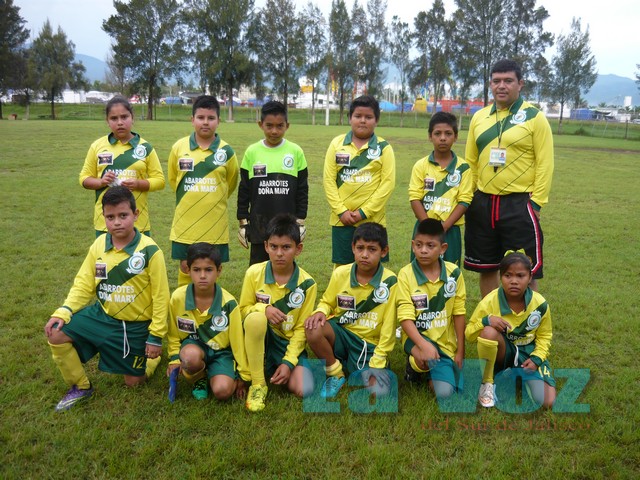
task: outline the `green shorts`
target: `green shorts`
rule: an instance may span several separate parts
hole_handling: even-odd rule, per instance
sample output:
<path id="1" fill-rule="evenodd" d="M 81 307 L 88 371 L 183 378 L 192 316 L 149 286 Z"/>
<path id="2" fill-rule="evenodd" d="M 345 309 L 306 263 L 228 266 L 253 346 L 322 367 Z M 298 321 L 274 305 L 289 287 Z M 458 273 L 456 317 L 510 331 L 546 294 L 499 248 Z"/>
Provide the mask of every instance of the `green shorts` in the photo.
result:
<path id="1" fill-rule="evenodd" d="M 333 348 L 335 357 L 340 361 L 348 374 L 356 372 L 368 368 L 369 362 L 374 353 L 376 345 L 367 342 L 353 333 L 342 327 L 334 321 L 327 322 L 333 329 L 335 336 L 335 340 Z"/>
<path id="2" fill-rule="evenodd" d="M 198 339 L 187 338 L 182 341 L 181 346 L 182 347 L 189 344 L 199 347 L 204 353 L 204 360 L 208 378 L 211 378 L 216 375 L 225 375 L 234 379 L 236 378 L 236 366 L 233 354 L 230 348 L 219 350 L 213 350 L 205 343 Z"/>
<path id="3" fill-rule="evenodd" d="M 509 368 L 522 368 L 521 366 L 526 360 L 530 358 L 530 354 L 533 350 L 533 346 L 529 345 L 521 347 L 517 347 L 503 335 L 505 341 L 506 349 L 504 360 L 502 365 L 495 364 L 494 374 Z M 548 360 L 544 360 L 536 371 L 528 372 L 522 379 L 529 380 L 542 380 L 551 387 L 555 387 L 556 383 L 554 378 L 551 374 L 551 369 Z"/>
<path id="4" fill-rule="evenodd" d="M 171 241 L 171 258 L 175 260 L 187 260 L 187 250 L 191 244 L 187 244 Z M 215 246 L 220 253 L 222 262 L 229 262 L 229 248 L 228 244 L 216 244 Z"/>
<path id="5" fill-rule="evenodd" d="M 462 251 L 462 240 L 460 226 L 454 225 L 445 233 L 445 242 L 449 245 L 443 257 L 444 260 L 455 264 L 459 267 L 461 265 Z M 417 220 L 413 230 L 412 238 L 414 237 L 419 223 Z M 410 257 L 410 261 L 414 261 L 415 256 L 411 248 Z"/>
<path id="6" fill-rule="evenodd" d="M 353 263 L 355 260 L 352 249 L 352 245 L 353 235 L 357 227 L 349 226 L 342 226 L 340 227 L 332 226 L 332 263 L 341 265 Z M 380 260 L 383 262 L 389 262 L 389 253 Z"/>
<path id="7" fill-rule="evenodd" d="M 82 363 L 86 363 L 98 353 L 100 357 L 98 366 L 100 370 L 110 373 L 137 376 L 144 376 L 146 365 L 145 346 L 149 334 L 148 327 L 152 321 L 124 321 L 118 320 L 106 314 L 98 302 L 97 302 L 92 305 L 84 308 L 74 314 L 70 322 L 63 326 L 62 331 L 70 337 Z"/>
<path id="8" fill-rule="evenodd" d="M 441 359 L 431 365 L 429 371 L 425 374 L 427 379 L 437 381 L 445 382 L 453 387 L 456 391 L 462 391 L 464 385 L 462 372 L 457 365 L 448 355 L 443 352 L 437 344 L 425 336 L 421 334 L 421 336 L 436 348 Z M 411 355 L 411 351 L 415 344 L 409 337 L 404 341 L 404 350 L 407 355 Z"/>
<path id="9" fill-rule="evenodd" d="M 282 363 L 290 341 L 274 333 L 272 328 L 268 327 L 265 339 L 265 371 L 267 378 L 271 377 Z M 303 350 L 298 357 L 298 366 L 303 358 L 307 358 L 307 352 Z"/>

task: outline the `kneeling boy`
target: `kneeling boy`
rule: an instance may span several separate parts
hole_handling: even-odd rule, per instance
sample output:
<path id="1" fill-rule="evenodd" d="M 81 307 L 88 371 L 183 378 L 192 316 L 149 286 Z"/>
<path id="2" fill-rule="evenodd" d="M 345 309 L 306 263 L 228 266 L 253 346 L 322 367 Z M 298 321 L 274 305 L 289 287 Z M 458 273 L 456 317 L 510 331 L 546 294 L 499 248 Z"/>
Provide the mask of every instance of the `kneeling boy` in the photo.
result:
<path id="1" fill-rule="evenodd" d="M 151 238 L 141 234 L 134 226 L 138 213 L 134 196 L 128 188 L 121 186 L 109 188 L 102 198 L 102 207 L 108 233 L 97 238 L 90 248 L 64 304 L 56 310 L 45 326 L 45 331 L 54 359 L 65 381 L 71 388 L 56 406 L 56 411 L 68 410 L 79 402 L 88 399 L 93 393 L 93 388 L 82 365 L 100 352 L 99 368 L 105 372 L 123 374 L 126 386 L 135 386 L 145 381 L 159 363 L 162 347 L 162 340 L 167 330 L 167 311 L 169 292 L 165 263 L 163 253 Z M 99 301 L 88 306 L 96 295 Z"/>
<path id="2" fill-rule="evenodd" d="M 389 251 L 386 229 L 378 223 L 368 222 L 356 228 L 352 241 L 352 249 L 355 259 L 355 263 L 339 266 L 333 271 L 329 284 L 315 312 L 305 322 L 307 340 L 316 357 L 325 360 L 327 378 L 320 392 L 323 398 L 334 398 L 346 381 L 343 366 L 350 374 L 370 368 L 373 379 L 385 378 L 376 374 L 387 366 L 389 355 L 393 349 L 395 341 L 396 307 L 396 287 L 397 279 L 394 273 L 382 266 L 381 260 Z"/>
<path id="3" fill-rule="evenodd" d="M 267 239 L 263 244 L 269 256 L 268 261 L 252 265 L 245 274 L 240 301 L 244 330 L 244 341 L 246 364 L 239 364 L 240 375 L 245 380 L 251 381 L 246 403 L 248 409 L 255 412 L 264 409 L 268 389 L 265 374 L 269 376 L 271 384 L 287 386 L 289 390 L 299 397 L 303 397 L 303 367 L 298 364 L 300 358 L 306 357 L 304 321 L 311 313 L 316 300 L 317 286 L 312 277 L 297 265 L 295 258 L 301 253 L 303 246 L 300 239 L 300 230 L 295 216 L 288 214 L 279 214 L 269 221 L 266 231 Z"/>
<path id="4" fill-rule="evenodd" d="M 417 381 L 422 378 L 426 379 L 438 398 L 446 398 L 452 395 L 455 390 L 462 387 L 461 369 L 463 365 L 464 353 L 465 309 L 466 291 L 463 277 L 460 270 L 455 264 L 445 261 L 440 257 L 446 252 L 445 231 L 439 220 L 425 219 L 418 224 L 411 246 L 416 259 L 401 269 L 398 275 L 397 309 L 398 320 L 402 328 L 402 343 L 407 356 L 406 377 L 407 381 Z"/>
<path id="5" fill-rule="evenodd" d="M 240 312 L 235 298 L 217 283 L 221 270 L 222 256 L 217 247 L 208 243 L 201 242 L 190 245 L 187 250 L 187 264 L 192 283 L 178 288 L 171 297 L 168 333 L 168 349 L 170 362 L 167 371 L 168 377 L 174 369 L 178 368 L 189 383 L 193 384 L 192 395 L 198 400 L 207 399 L 209 387 L 217 400 L 226 400 L 234 393 L 236 385 L 235 364 L 231 347 L 237 342 L 242 342 L 242 334 Z"/>

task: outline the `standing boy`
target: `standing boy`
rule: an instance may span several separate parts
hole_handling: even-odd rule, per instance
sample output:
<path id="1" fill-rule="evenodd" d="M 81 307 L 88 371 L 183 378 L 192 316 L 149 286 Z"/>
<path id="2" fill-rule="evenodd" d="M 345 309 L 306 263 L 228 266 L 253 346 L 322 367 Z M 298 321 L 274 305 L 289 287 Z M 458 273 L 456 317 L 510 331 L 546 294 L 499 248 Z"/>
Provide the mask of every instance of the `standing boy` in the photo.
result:
<path id="1" fill-rule="evenodd" d="M 316 297 L 317 285 L 311 276 L 297 265 L 295 259 L 301 252 L 303 247 L 296 218 L 289 214 L 279 214 L 268 223 L 266 231 L 267 237 L 263 247 L 268 252 L 269 261 L 252 265 L 246 272 L 240 299 L 240 306 L 244 320 L 244 343 L 246 355 L 246 365 L 239 364 L 241 377 L 252 380 L 245 405 L 253 412 L 263 410 L 268 389 L 265 374 L 269 376 L 270 384 L 286 385 L 290 391 L 299 397 L 303 397 L 303 367 L 299 365 L 299 358 L 306 357 L 304 321 L 312 312 Z"/>
<path id="2" fill-rule="evenodd" d="M 303 150 L 296 144 L 283 138 L 289 127 L 287 109 L 281 102 L 271 101 L 264 104 L 261 111 L 261 121 L 257 123 L 263 131 L 265 138 L 247 148 L 241 164 L 237 214 L 240 225 L 238 235 L 239 242 L 247 249 L 251 243 L 250 265 L 269 260 L 269 256 L 263 244 L 267 240 L 266 227 L 269 221 L 278 213 L 289 213 L 296 216 L 303 241 L 306 230 L 304 223 L 307 215 L 308 199 L 308 172 L 306 159 Z"/>
<path id="3" fill-rule="evenodd" d="M 386 215 L 385 206 L 395 186 L 395 158 L 393 150 L 389 143 L 374 133 L 380 116 L 380 109 L 377 100 L 373 96 L 365 95 L 352 100 L 349 111 L 349 121 L 352 131 L 334 138 L 326 152 L 323 177 L 323 186 L 331 211 L 329 222 L 332 228 L 332 261 L 336 264 L 350 264 L 355 260 L 352 251 L 352 238 L 356 227 L 366 221 L 386 225 Z"/>
<path id="4" fill-rule="evenodd" d="M 451 150 L 458 137 L 457 117 L 447 112 L 438 112 L 432 116 L 429 125 L 429 139 L 435 148 L 430 155 L 419 160 L 413 167 L 409 187 L 409 198 L 411 207 L 417 220 L 416 225 L 427 218 L 432 218 L 441 222 L 446 234 L 445 241 L 448 246 L 445 250 L 444 260 L 460 266 L 462 246 L 460 226 L 464 224 L 463 216 L 472 198 L 473 193 L 472 176 L 468 164 Z M 412 251 L 411 260 L 415 258 Z"/>
<path id="5" fill-rule="evenodd" d="M 167 330 L 166 322 L 169 291 L 163 253 L 151 238 L 140 233 L 134 226 L 138 213 L 132 192 L 126 186 L 117 186 L 107 190 L 102 198 L 103 213 L 108 233 L 98 237 L 90 248 L 64 304 L 55 311 L 44 327 L 54 360 L 70 389 L 56 406 L 56 411 L 68 410 L 77 403 L 91 397 L 93 388 L 82 365 L 100 352 L 99 368 L 105 372 L 123 374 L 126 386 L 134 386 L 144 382 L 157 366 L 162 350 L 162 340 Z M 94 304 L 87 306 L 95 296 L 99 299 Z M 147 365 L 147 359 L 159 359 L 151 364 Z"/>
<path id="6" fill-rule="evenodd" d="M 388 366 L 388 359 L 395 342 L 396 308 L 396 287 L 397 279 L 394 273 L 382 266 L 381 260 L 389 251 L 386 229 L 378 223 L 368 222 L 355 229 L 352 241 L 352 250 L 356 261 L 352 264 L 340 266 L 334 269 L 328 286 L 314 313 L 305 322 L 306 336 L 310 347 L 318 358 L 325 361 L 327 378 L 319 394 L 325 398 L 335 397 L 346 381 L 343 367 L 349 374 L 370 369 L 371 377 L 378 379 L 384 377 L 376 374 Z"/>
<path id="7" fill-rule="evenodd" d="M 462 387 L 461 371 L 464 357 L 465 307 L 466 293 L 464 280 L 459 268 L 452 263 L 444 261 L 441 257 L 446 251 L 448 246 L 445 240 L 445 233 L 442 225 L 437 219 L 425 219 L 418 224 L 412 242 L 412 248 L 415 258 L 410 264 L 402 268 L 398 275 L 397 308 L 397 316 L 403 331 L 402 342 L 405 352 L 408 356 L 406 368 L 406 380 L 417 381 L 424 377 L 438 398 L 447 398 L 456 390 Z"/>
<path id="8" fill-rule="evenodd" d="M 168 377 L 174 369 L 178 368 L 189 383 L 193 384 L 192 395 L 198 400 L 207 399 L 209 387 L 217 400 L 226 400 L 234 393 L 236 384 L 235 364 L 231 345 L 243 342 L 240 311 L 234 297 L 217 283 L 221 270 L 221 256 L 217 248 L 211 244 L 201 242 L 189 246 L 187 253 L 187 263 L 192 283 L 178 288 L 171 296 L 169 313 L 168 340 L 169 365 L 167 371 Z"/>
<path id="9" fill-rule="evenodd" d="M 193 104 L 191 121 L 194 128 L 194 133 L 177 141 L 173 146 L 169 157 L 168 176 L 170 184 L 176 195 L 176 207 L 170 237 L 172 244 L 172 258 L 180 261 L 178 280 L 178 286 L 189 284 L 190 278 L 186 258 L 189 245 L 199 242 L 206 242 L 216 245 L 221 254 L 222 262 L 229 262 L 229 233 L 227 207 L 228 198 L 237 186 L 238 178 L 238 164 L 234 150 L 215 133 L 219 123 L 220 106 L 215 97 L 204 95 L 197 98 Z"/>

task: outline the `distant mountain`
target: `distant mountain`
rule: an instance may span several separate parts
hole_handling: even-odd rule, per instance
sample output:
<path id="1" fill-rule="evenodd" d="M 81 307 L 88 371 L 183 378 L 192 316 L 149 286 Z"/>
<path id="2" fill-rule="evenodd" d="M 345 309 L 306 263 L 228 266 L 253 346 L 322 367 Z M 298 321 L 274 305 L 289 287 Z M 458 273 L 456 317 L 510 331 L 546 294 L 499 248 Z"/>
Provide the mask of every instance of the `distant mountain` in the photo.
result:
<path id="1" fill-rule="evenodd" d="M 640 91 L 636 82 L 632 79 L 611 74 L 599 75 L 596 81 L 588 93 L 584 96 L 590 106 L 598 106 L 601 102 L 610 105 L 617 105 L 622 106 L 624 103 L 624 97 L 628 96 L 632 96 L 632 105 L 636 106 L 640 105 Z"/>
<path id="2" fill-rule="evenodd" d="M 94 57 L 82 54 L 75 54 L 75 61 L 79 61 L 85 66 L 86 70 L 85 75 L 89 80 L 90 84 L 97 80 L 103 82 L 105 79 L 105 74 L 108 68 L 107 63 Z"/>

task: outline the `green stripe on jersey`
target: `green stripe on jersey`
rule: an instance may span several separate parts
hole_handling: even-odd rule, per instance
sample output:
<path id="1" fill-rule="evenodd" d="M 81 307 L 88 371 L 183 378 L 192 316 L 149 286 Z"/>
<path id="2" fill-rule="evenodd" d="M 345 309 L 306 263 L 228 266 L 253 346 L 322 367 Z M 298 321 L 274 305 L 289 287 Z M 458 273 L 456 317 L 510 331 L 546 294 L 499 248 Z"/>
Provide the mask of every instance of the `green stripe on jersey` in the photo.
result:
<path id="1" fill-rule="evenodd" d="M 369 149 L 364 149 L 359 155 L 350 160 L 349 166 L 344 166 L 337 171 L 336 176 L 336 182 L 338 189 L 344 183 L 343 174 L 348 174 L 349 178 L 360 170 L 366 167 L 373 161 L 378 159 L 380 157 L 373 158 L 369 158 Z M 387 140 L 377 143 L 381 153 L 388 144 Z"/>
<path id="2" fill-rule="evenodd" d="M 539 111 L 539 110 L 534 107 L 530 107 L 519 111 L 525 113 L 526 118 L 523 122 L 515 123 L 511 121 L 514 115 L 512 112 L 501 121 L 497 121 L 495 125 L 485 131 L 476 139 L 476 143 L 478 151 L 478 155 L 480 155 L 482 151 L 496 139 L 500 136 L 500 126 L 502 123 L 502 133 L 512 128 L 527 122 L 536 117 Z M 502 145 L 503 149 L 509 146 Z"/>
<path id="3" fill-rule="evenodd" d="M 304 298 L 306 298 L 306 292 L 316 282 L 310 278 L 301 283 L 293 290 L 287 295 L 272 304 L 276 308 L 286 314 L 295 309 L 301 307 L 304 302 Z M 305 296 L 301 301 L 295 301 L 295 295 L 303 293 Z"/>
<path id="4" fill-rule="evenodd" d="M 187 179 L 206 178 L 208 175 L 219 167 L 226 165 L 226 162 L 219 165 L 214 161 L 217 150 L 210 155 L 209 155 L 201 162 L 194 166 L 193 171 L 188 171 L 181 179 L 176 189 L 176 205 L 180 202 L 184 195 L 189 192 L 184 190 L 184 185 Z M 228 156 L 229 150 L 226 145 L 220 150 L 225 150 Z M 233 154 L 232 149 L 231 152 Z"/>

